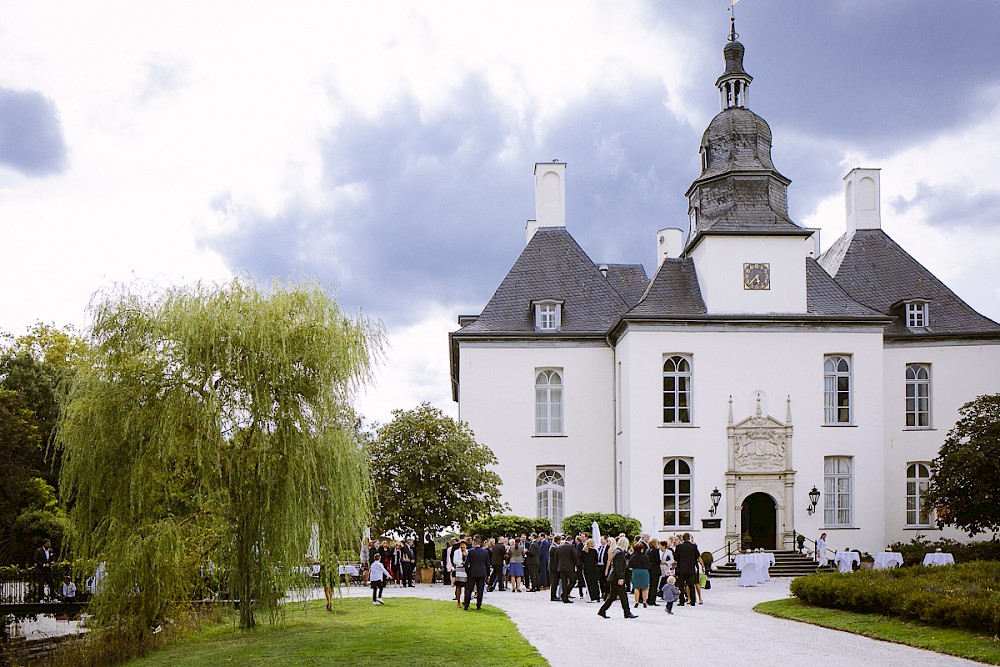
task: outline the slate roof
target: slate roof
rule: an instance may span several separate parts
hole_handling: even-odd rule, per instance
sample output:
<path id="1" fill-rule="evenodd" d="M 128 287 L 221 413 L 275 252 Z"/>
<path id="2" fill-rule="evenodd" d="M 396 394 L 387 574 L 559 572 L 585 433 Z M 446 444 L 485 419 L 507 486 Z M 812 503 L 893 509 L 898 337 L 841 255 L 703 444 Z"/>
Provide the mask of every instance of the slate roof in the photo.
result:
<path id="1" fill-rule="evenodd" d="M 701 293 L 693 261 L 689 258 L 680 259 L 666 258 L 662 263 L 641 300 L 628 314 L 632 316 L 654 317 L 663 316 L 704 315 L 707 311 Z"/>
<path id="2" fill-rule="evenodd" d="M 640 303 L 629 311 L 626 316 L 646 319 L 657 318 L 706 318 L 707 309 L 702 298 L 695 267 L 691 258 L 665 260 L 651 282 L 649 288 Z M 755 315 L 752 319 L 812 319 L 885 320 L 884 315 L 857 302 L 849 295 L 811 258 L 805 258 L 807 286 L 807 312 L 802 314 Z M 711 319 L 739 319 L 741 315 L 716 314 Z"/>
<path id="3" fill-rule="evenodd" d="M 820 257 L 819 263 L 851 297 L 871 308 L 892 317 L 892 323 L 885 328 L 886 339 L 914 339 L 932 337 L 1000 337 L 1000 325 L 975 311 L 880 229 L 870 230 L 859 230 L 841 237 Z M 928 303 L 928 327 L 916 330 L 906 329 L 904 301 L 924 298 Z"/>
<path id="4" fill-rule="evenodd" d="M 540 228 L 525 247 L 515 263 L 477 319 L 452 335 L 542 335 L 555 338 L 578 335 L 599 335 L 603 337 L 618 318 L 637 298 L 640 283 L 644 288 L 646 281 L 644 270 L 638 265 L 608 265 L 608 278 L 604 277 L 599 269 L 564 228 Z M 552 334 L 536 334 L 532 301 L 550 299 L 563 301 L 560 331 Z"/>

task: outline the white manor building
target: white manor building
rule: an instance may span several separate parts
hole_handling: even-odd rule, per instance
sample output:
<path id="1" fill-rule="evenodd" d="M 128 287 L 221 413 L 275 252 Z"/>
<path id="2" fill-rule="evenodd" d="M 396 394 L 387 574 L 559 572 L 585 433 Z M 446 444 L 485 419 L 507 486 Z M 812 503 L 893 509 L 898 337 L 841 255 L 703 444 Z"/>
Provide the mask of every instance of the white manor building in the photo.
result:
<path id="1" fill-rule="evenodd" d="M 845 177 L 846 233 L 821 255 L 817 234 L 787 217 L 787 179 L 772 165 L 770 126 L 747 107 L 750 77 L 742 67 L 744 48 L 732 34 L 724 49 L 725 71 L 717 82 L 723 107 L 702 136 L 701 173 L 688 190 L 689 230 L 661 229 L 656 233 L 658 265 L 651 279 L 640 264 L 604 264 L 592 261 L 567 230 L 565 216 L 565 163 L 535 165 L 537 219 L 526 223 L 527 244 L 480 315 L 459 316 L 460 329 L 450 335 L 452 384 L 460 415 L 498 456 L 503 496 L 515 515 L 549 517 L 558 529 L 562 517 L 578 512 L 619 512 L 637 517 L 655 537 L 690 530 L 702 549 L 714 550 L 749 533 L 754 547 L 790 548 L 794 531 L 814 537 L 824 530 L 832 547 L 855 547 L 874 553 L 889 543 L 937 528 L 924 502 L 931 463 L 964 402 L 1000 390 L 1000 325 L 973 310 L 881 230 L 878 169 L 854 169 Z M 814 488 L 821 493 L 814 511 L 809 494 Z M 960 538 L 965 534 L 947 529 L 943 535 Z"/>

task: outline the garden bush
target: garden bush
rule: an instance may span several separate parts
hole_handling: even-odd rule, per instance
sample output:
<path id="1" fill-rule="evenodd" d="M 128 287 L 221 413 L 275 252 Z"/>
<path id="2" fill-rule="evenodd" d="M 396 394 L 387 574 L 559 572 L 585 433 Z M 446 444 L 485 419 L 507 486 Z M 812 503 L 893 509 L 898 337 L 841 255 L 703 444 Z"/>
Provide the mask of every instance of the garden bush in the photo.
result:
<path id="1" fill-rule="evenodd" d="M 568 535 L 583 533 L 591 535 L 593 522 L 597 521 L 601 534 L 615 536 L 624 533 L 630 540 L 642 532 L 641 522 L 635 518 L 625 515 L 610 513 L 577 513 L 564 518 L 562 524 L 562 532 Z"/>
<path id="2" fill-rule="evenodd" d="M 857 612 L 884 614 L 946 627 L 960 627 L 993 635 L 1000 634 L 1000 562 L 975 562 L 948 567 L 929 567 L 917 566 L 890 570 L 860 571 L 847 575 L 836 573 L 811 575 L 793 579 L 790 592 L 808 604 Z"/>
<path id="3" fill-rule="evenodd" d="M 492 515 L 463 525 L 463 531 L 470 535 L 481 535 L 484 539 L 495 538 L 502 536 L 519 536 L 523 534 L 528 535 L 540 532 L 551 533 L 551 524 L 548 519 L 523 517 L 512 515 Z"/>
<path id="4" fill-rule="evenodd" d="M 994 539 L 988 541 L 960 542 L 956 540 L 945 538 L 935 541 L 928 541 L 924 535 L 918 535 L 909 542 L 898 542 L 888 545 L 888 550 L 899 552 L 903 555 L 904 565 L 920 565 L 925 554 L 939 549 L 944 552 L 952 553 L 956 563 L 962 563 L 976 561 L 1000 561 L 1000 540 Z"/>

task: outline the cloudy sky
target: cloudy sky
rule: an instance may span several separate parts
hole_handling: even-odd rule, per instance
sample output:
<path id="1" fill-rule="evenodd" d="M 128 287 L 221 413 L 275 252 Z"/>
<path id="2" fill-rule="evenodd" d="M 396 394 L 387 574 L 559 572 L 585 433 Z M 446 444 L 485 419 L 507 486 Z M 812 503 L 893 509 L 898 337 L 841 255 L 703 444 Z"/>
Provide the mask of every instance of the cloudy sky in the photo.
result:
<path id="1" fill-rule="evenodd" d="M 344 306 L 383 321 L 392 347 L 359 407 L 369 420 L 385 421 L 391 410 L 428 400 L 454 415 L 448 381 L 447 332 L 456 328 L 456 315 L 479 312 L 524 246 L 524 220 L 534 217 L 533 163 L 557 159 L 567 162 L 567 226 L 595 262 L 642 262 L 652 274 L 657 228 L 686 225 L 685 190 L 698 173 L 698 138 L 719 107 L 714 81 L 721 71 L 730 0 L 463 2 L 73 2 L 0 0 L 0 329 L 17 334 L 36 321 L 87 326 L 87 304 L 95 291 L 116 282 L 153 281 L 163 285 L 249 274 L 263 278 L 309 274 L 335 289 Z M 791 217 L 806 227 L 821 227 L 824 248 L 844 230 L 841 177 L 853 166 L 882 167 L 883 227 L 977 310 L 1000 320 L 1000 53 L 994 44 L 1000 6 L 995 0 L 744 0 L 735 7 L 747 71 L 752 74 L 751 107 L 773 127 L 775 166 L 793 181 L 789 193 Z"/>

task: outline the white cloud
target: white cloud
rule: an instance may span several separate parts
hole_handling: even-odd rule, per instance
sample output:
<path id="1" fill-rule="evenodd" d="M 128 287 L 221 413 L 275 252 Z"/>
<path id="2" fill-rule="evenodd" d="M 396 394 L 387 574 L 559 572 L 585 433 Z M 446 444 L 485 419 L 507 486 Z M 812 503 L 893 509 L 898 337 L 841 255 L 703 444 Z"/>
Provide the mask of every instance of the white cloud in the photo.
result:
<path id="1" fill-rule="evenodd" d="M 358 399 L 358 409 L 368 422 L 386 423 L 391 420 L 391 411 L 395 409 L 411 409 L 425 400 L 449 415 L 457 418 L 457 404 L 451 399 L 448 341 L 448 332 L 458 329 L 454 308 L 428 302 L 425 318 L 416 324 L 391 329 L 387 332 L 389 345 L 384 361 L 376 373 L 376 380 Z"/>
<path id="2" fill-rule="evenodd" d="M 973 307 L 995 320 L 1000 320 L 1000 269 L 995 258 L 1000 255 L 1000 208 L 993 212 L 993 225 L 985 226 L 982 220 L 950 221 L 945 225 L 935 218 L 948 212 L 940 207 L 956 193 L 965 199 L 990 195 L 1000 202 L 1000 184 L 996 177 L 1000 170 L 1000 105 L 995 103 L 974 124 L 944 132 L 889 155 L 870 155 L 846 151 L 843 159 L 844 171 L 860 166 L 881 168 L 882 228 L 899 244 Z M 844 204 L 840 184 L 836 184 L 837 192 L 820 200 L 813 211 L 802 220 L 805 227 L 823 227 L 823 246 L 829 246 L 844 230 Z"/>

